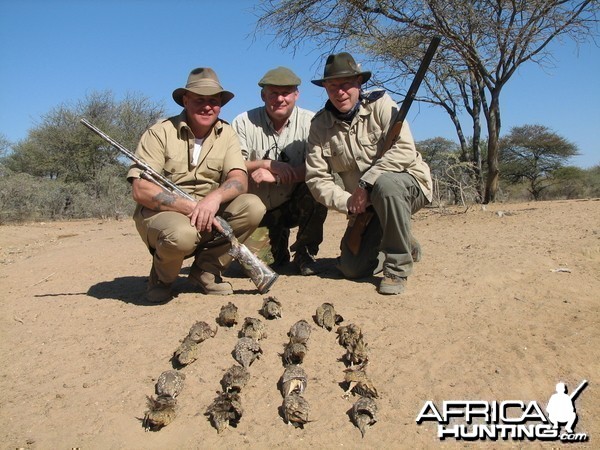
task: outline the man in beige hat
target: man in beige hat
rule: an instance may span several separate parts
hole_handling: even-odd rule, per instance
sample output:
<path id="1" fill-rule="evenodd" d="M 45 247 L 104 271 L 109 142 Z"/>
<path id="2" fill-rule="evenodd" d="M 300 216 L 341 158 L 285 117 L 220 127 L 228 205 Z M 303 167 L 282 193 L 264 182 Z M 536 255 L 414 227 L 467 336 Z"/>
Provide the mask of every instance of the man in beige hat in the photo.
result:
<path id="1" fill-rule="evenodd" d="M 419 246 L 411 235 L 411 215 L 432 200 L 432 182 L 429 168 L 417 151 L 408 124 L 404 123 L 399 137 L 390 149 L 377 159 L 378 152 L 382 151 L 386 135 L 398 110 L 397 105 L 385 91 L 364 92 L 361 87 L 372 76 L 370 71 L 362 71 L 350 54 L 344 52 L 327 57 L 323 78 L 311 82 L 325 88 L 329 99 L 322 110 L 316 113 L 310 129 L 306 181 L 315 198 L 328 207 L 352 216 L 372 208 L 375 214 L 364 232 L 358 252 L 354 254 L 347 245 L 349 227 L 342 240 L 338 267 L 347 278 L 354 279 L 373 275 L 383 268 L 383 278 L 378 287 L 379 294 L 400 294 L 405 290 L 407 277 L 412 273 L 413 261 L 420 258 Z M 338 173 L 342 179 L 343 188 L 334 182 L 333 173 Z"/>
<path id="2" fill-rule="evenodd" d="M 305 183 L 305 161 L 310 123 L 314 113 L 296 106 L 299 93 L 300 78 L 286 67 L 277 67 L 267 72 L 258 83 L 264 105 L 245 112 L 236 117 L 232 124 L 238 135 L 250 178 L 248 191 L 259 196 L 266 207 L 267 211 L 257 231 L 248 241 L 249 247 L 254 249 L 261 258 L 278 270 L 290 262 L 289 242 L 290 228 L 298 227 L 296 241 L 290 248 L 294 254 L 294 262 L 302 275 L 312 275 L 318 272 L 315 258 L 323 238 L 323 226 L 327 213 L 327 208 L 315 201 Z M 260 241 L 267 242 L 261 252 Z"/>
<path id="3" fill-rule="evenodd" d="M 141 169 L 133 163 L 126 178 L 132 183 L 133 198 L 138 204 L 134 214 L 137 230 L 153 256 L 146 298 L 150 303 L 163 303 L 173 297 L 172 285 L 177 278 L 185 258 L 194 256 L 194 260 L 188 279 L 192 285 L 205 294 L 225 295 L 233 293 L 231 284 L 222 280 L 221 273 L 232 260 L 228 253 L 230 245 L 226 239 L 216 234 L 215 216 L 219 215 L 228 221 L 241 243 L 255 230 L 264 215 L 265 209 L 259 198 L 247 192 L 248 183 L 247 172 L 237 136 L 231 127 L 219 118 L 220 109 L 235 96 L 223 89 L 215 72 L 210 68 L 198 68 L 191 71 L 186 86 L 175 90 L 172 95 L 175 102 L 184 108 L 180 114 L 157 123 L 142 135 L 136 151 L 137 156 L 197 200 L 191 201 L 174 194 L 140 177 Z"/>

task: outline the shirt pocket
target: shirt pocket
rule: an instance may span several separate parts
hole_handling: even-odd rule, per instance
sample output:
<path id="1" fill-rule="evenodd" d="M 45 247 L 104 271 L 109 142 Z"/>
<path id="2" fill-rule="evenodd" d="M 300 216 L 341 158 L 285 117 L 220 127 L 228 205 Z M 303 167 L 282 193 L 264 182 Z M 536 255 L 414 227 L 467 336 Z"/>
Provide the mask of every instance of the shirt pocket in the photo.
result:
<path id="1" fill-rule="evenodd" d="M 353 168 L 352 164 L 353 162 L 351 158 L 349 158 L 349 151 L 346 151 L 344 142 L 333 136 L 330 141 L 323 145 L 323 155 L 331 167 L 332 171 L 336 173 L 345 172 Z"/>
<path id="2" fill-rule="evenodd" d="M 223 160 L 220 158 L 208 158 L 207 161 L 207 167 L 212 171 L 216 171 L 220 173 L 223 169 Z"/>
<path id="3" fill-rule="evenodd" d="M 165 162 L 163 170 L 167 177 L 172 176 L 176 174 L 181 174 L 186 173 L 188 169 L 187 166 L 187 159 L 168 158 Z"/>
<path id="4" fill-rule="evenodd" d="M 206 163 L 206 177 L 210 180 L 215 181 L 213 182 L 219 183 L 223 175 L 223 169 L 224 163 L 222 158 L 207 158 Z"/>
<path id="5" fill-rule="evenodd" d="M 366 121 L 362 126 L 358 133 L 358 142 L 361 149 L 363 151 L 368 155 L 369 159 L 372 159 L 376 155 L 378 147 L 383 144 L 382 140 L 383 136 L 383 131 L 376 123 L 372 122 Z"/>

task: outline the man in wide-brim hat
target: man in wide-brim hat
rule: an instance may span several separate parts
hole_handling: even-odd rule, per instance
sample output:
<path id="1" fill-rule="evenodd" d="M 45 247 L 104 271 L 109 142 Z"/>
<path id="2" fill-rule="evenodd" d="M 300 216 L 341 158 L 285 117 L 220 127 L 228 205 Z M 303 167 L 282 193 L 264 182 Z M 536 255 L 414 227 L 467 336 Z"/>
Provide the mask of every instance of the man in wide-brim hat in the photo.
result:
<path id="1" fill-rule="evenodd" d="M 180 114 L 157 123 L 142 135 L 135 155 L 192 196 L 194 201 L 176 195 L 141 177 L 143 170 L 134 163 L 126 176 L 132 184 L 133 199 L 138 203 L 134 216 L 137 230 L 152 254 L 153 261 L 145 299 L 151 303 L 162 303 L 171 299 L 174 294 L 172 287 L 177 278 L 185 258 L 195 257 L 188 279 L 193 286 L 205 294 L 226 295 L 234 293 L 231 284 L 223 280 L 221 274 L 231 261 L 228 251 L 231 244 L 224 238 L 217 239 L 215 215 L 220 215 L 228 221 L 241 243 L 256 229 L 266 211 L 258 196 L 247 194 L 248 178 L 238 139 L 232 128 L 219 118 L 220 108 L 233 98 L 235 94 L 223 89 L 215 72 L 210 68 L 205 67 L 192 70 L 185 86 L 174 90 L 172 94 L 174 101 L 184 108 Z"/>
<path id="2" fill-rule="evenodd" d="M 280 66 L 267 71 L 258 82 L 263 105 L 240 114 L 233 120 L 232 125 L 240 138 L 242 153 L 245 157 L 250 179 L 249 191 L 258 195 L 266 206 L 267 211 L 258 229 L 248 240 L 248 246 L 276 270 L 284 270 L 290 260 L 290 249 L 294 254 L 294 262 L 297 269 L 302 275 L 312 275 L 318 272 L 318 265 L 315 257 L 323 240 L 323 227 L 327 214 L 327 209 L 313 198 L 305 183 L 305 160 L 308 146 L 307 140 L 313 112 L 296 106 L 301 79 L 289 68 Z M 290 229 L 298 227 L 295 241 L 288 250 Z"/>
<path id="3" fill-rule="evenodd" d="M 420 247 L 411 233 L 411 215 L 432 200 L 432 182 L 429 168 L 417 151 L 408 124 L 404 122 L 400 135 L 391 148 L 383 153 L 384 140 L 398 111 L 397 105 L 385 91 L 364 92 L 361 86 L 371 78 L 371 72 L 362 70 L 349 53 L 344 52 L 328 56 L 322 77 L 311 82 L 326 89 L 328 99 L 324 108 L 315 115 L 310 129 L 307 161 L 306 182 L 314 197 L 328 207 L 349 215 L 349 225 L 341 243 L 341 254 L 337 265 L 345 276 L 351 279 L 371 276 L 383 269 L 383 276 L 377 289 L 381 295 L 400 294 L 405 290 L 408 276 L 412 273 L 413 263 L 420 258 Z M 351 227 L 357 214 L 366 213 L 360 217 L 371 217 L 357 247 L 349 245 Z M 335 183 L 334 172 L 340 175 L 344 187 Z"/>

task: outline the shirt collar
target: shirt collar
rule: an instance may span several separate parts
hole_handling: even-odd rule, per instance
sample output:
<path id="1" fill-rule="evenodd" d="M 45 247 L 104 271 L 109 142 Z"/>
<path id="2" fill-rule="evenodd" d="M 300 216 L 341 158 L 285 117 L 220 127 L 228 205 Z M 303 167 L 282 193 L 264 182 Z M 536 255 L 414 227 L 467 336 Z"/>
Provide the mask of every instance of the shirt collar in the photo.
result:
<path id="1" fill-rule="evenodd" d="M 290 116 L 286 122 L 284 126 L 284 128 L 288 127 L 290 124 L 295 118 L 298 113 L 297 111 L 299 107 L 295 106 L 294 107 Z M 265 116 L 265 119 L 267 123 L 273 132 L 275 132 L 275 129 L 272 121 L 269 115 L 267 114 L 266 107 L 263 107 L 263 112 Z"/>
<path id="2" fill-rule="evenodd" d="M 187 139 L 187 136 L 184 137 L 182 132 L 185 128 L 187 134 L 188 133 L 194 137 L 192 130 L 186 122 L 186 115 L 185 110 L 181 110 L 183 111 L 176 117 L 175 124 L 178 131 L 179 137 Z M 218 136 L 221 134 L 223 127 L 223 121 L 219 118 L 216 122 L 212 128 L 210 133 L 204 138 L 205 140 L 213 135 Z"/>

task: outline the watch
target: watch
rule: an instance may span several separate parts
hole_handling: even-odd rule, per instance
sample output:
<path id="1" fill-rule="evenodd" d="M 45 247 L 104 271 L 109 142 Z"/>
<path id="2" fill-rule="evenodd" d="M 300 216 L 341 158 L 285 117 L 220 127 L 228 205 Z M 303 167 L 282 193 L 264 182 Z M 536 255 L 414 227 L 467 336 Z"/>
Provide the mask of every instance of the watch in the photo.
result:
<path id="1" fill-rule="evenodd" d="M 358 183 L 358 187 L 367 191 L 367 192 L 371 192 L 372 188 L 372 185 L 361 179 Z"/>

